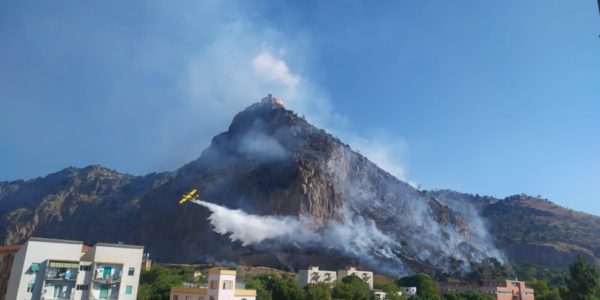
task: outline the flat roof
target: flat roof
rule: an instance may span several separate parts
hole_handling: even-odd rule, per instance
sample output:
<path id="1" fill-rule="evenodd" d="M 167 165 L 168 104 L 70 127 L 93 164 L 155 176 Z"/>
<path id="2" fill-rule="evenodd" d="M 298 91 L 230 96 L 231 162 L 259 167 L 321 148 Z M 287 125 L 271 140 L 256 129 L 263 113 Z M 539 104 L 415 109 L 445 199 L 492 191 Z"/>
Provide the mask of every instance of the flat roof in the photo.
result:
<path id="1" fill-rule="evenodd" d="M 123 248 L 140 249 L 144 249 L 144 246 L 137 245 L 121 244 L 103 243 L 97 243 L 93 246 L 96 247 L 98 246 L 103 247 L 112 247 Z"/>
<path id="2" fill-rule="evenodd" d="M 229 275 L 236 275 L 236 271 L 234 270 L 229 270 L 217 268 L 214 268 L 209 270 L 209 274 Z"/>
<path id="3" fill-rule="evenodd" d="M 184 286 L 174 286 L 176 287 L 171 287 L 171 294 L 176 293 L 187 294 L 206 295 L 207 293 L 207 289 L 205 288 L 186 287 Z"/>
<path id="4" fill-rule="evenodd" d="M 144 249 L 144 246 L 138 245 L 121 244 L 105 243 L 100 242 L 95 244 L 93 247 L 84 244 L 83 241 L 72 240 L 60 239 L 42 238 L 38 237 L 30 237 L 27 241 L 41 242 L 56 243 L 71 244 L 75 244 L 82 245 L 82 251 L 85 252 L 89 251 L 91 247 L 92 248 L 96 246 L 107 247 L 127 248 L 134 249 Z M 12 246 L 6 246 L 9 247 L 14 247 Z M 1 249 L 6 247 L 2 247 Z M 17 246 L 21 245 L 14 245 Z"/>
<path id="5" fill-rule="evenodd" d="M 257 295 L 257 291 L 254 289 L 236 289 L 234 293 L 234 296 L 239 297 L 247 296 L 250 297 L 254 297 Z"/>
<path id="6" fill-rule="evenodd" d="M 70 240 L 59 239 L 43 238 L 35 237 L 31 237 L 26 241 L 45 242 L 54 243 L 73 244 L 83 244 L 83 242 L 82 241 Z"/>

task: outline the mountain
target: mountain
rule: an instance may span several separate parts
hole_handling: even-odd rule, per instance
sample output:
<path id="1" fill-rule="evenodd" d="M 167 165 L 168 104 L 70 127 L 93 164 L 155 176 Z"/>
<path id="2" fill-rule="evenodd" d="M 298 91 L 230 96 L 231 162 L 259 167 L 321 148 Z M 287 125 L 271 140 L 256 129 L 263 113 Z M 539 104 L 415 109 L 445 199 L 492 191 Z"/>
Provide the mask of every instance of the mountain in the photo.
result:
<path id="1" fill-rule="evenodd" d="M 172 176 L 168 173 L 155 173 L 144 176 L 125 175 L 99 166 L 89 166 L 82 169 L 70 167 L 42 178 L 25 181 L 0 182 L 0 237 L 4 245 L 20 243 L 32 235 L 56 238 L 77 239 L 92 243 L 96 241 L 133 241 L 133 232 L 126 229 L 135 227 L 136 216 L 139 210 L 141 196 L 167 182 Z"/>
<path id="2" fill-rule="evenodd" d="M 492 197 L 467 194 L 448 190 L 440 190 L 427 193 L 444 203 L 467 203 L 472 204 L 484 218 L 496 245 L 514 262 L 525 262 L 540 266 L 565 269 L 578 256 L 582 256 L 600 268 L 600 217 L 576 211 L 559 206 L 546 199 L 521 194 L 499 199 Z"/>
<path id="3" fill-rule="evenodd" d="M 417 270 L 435 274 L 465 272 L 474 264 L 490 260 L 504 260 L 502 249 L 510 260 L 523 260 L 542 265 L 565 265 L 557 256 L 585 253 L 592 259 L 600 257 L 597 251 L 599 231 L 583 225 L 597 224 L 600 218 L 579 213 L 567 214 L 564 209 L 533 197 L 519 196 L 501 200 L 448 191 L 420 191 L 386 172 L 334 136 L 316 127 L 283 106 L 279 99 L 269 96 L 236 115 L 227 131 L 215 136 L 210 145 L 198 158 L 172 173 L 155 173 L 144 176 L 125 175 L 99 166 L 66 169 L 48 176 L 27 181 L 0 182 L 0 236 L 5 245 L 20 243 L 31 235 L 84 240 L 87 244 L 98 241 L 142 244 L 158 261 L 179 262 L 229 262 L 292 268 L 315 264 L 333 268 L 354 264 L 369 267 L 386 274 L 399 274 Z M 179 205 L 176 200 L 193 188 L 198 188 L 204 203 Z M 539 257 L 532 255 L 530 249 L 541 251 Z"/>

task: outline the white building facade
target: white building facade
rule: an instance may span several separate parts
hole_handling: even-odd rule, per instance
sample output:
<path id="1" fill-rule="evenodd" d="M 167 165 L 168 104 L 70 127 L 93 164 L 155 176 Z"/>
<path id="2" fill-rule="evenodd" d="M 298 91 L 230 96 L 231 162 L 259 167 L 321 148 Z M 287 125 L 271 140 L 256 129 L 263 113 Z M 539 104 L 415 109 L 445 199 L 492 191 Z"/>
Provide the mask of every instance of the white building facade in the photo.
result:
<path id="1" fill-rule="evenodd" d="M 256 300 L 256 290 L 250 289 L 240 289 L 236 288 L 236 271 L 232 270 L 212 269 L 209 272 L 208 281 L 208 285 L 206 288 L 198 287 L 171 287 L 170 298 L 172 300 Z"/>
<path id="2" fill-rule="evenodd" d="M 143 247 L 130 245 L 97 243 L 94 247 L 87 247 L 80 241 L 75 241 L 37 238 L 30 238 L 15 254 L 11 270 L 5 299 L 24 300 L 132 300 L 136 299 L 143 252 Z"/>
<path id="3" fill-rule="evenodd" d="M 311 283 L 320 283 L 333 284 L 337 279 L 337 273 L 334 271 L 321 270 L 316 266 L 312 266 L 305 270 L 298 270 L 297 280 L 300 286 L 303 287 Z"/>

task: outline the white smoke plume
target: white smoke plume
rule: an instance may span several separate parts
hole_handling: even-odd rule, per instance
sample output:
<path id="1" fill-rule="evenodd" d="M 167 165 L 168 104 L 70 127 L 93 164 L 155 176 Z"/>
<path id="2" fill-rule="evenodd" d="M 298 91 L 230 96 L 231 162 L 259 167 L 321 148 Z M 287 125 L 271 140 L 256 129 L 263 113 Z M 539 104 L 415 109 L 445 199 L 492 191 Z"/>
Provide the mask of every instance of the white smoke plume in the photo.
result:
<path id="1" fill-rule="evenodd" d="M 231 209 L 209 202 L 198 200 L 195 203 L 209 209 L 212 213 L 208 219 L 216 232 L 223 235 L 228 235 L 231 241 L 239 241 L 243 246 L 256 245 L 265 242 L 273 242 L 281 244 L 293 245 L 305 248 L 323 248 L 338 251 L 349 256 L 362 259 L 371 266 L 391 274 L 407 274 L 412 272 L 406 267 L 396 253 L 400 250 L 401 245 L 379 230 L 373 221 L 367 219 L 343 209 L 342 222 L 328 221 L 323 228 L 317 228 L 308 217 L 278 216 L 262 216 L 248 214 L 238 209 Z"/>

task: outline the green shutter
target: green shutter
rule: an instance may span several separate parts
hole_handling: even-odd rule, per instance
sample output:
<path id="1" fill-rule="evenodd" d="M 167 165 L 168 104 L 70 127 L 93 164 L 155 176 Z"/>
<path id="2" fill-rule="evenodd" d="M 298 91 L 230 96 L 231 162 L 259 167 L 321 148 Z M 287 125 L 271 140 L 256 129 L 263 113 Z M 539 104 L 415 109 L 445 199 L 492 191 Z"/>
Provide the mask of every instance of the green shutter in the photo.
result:
<path id="1" fill-rule="evenodd" d="M 38 272 L 40 269 L 40 265 L 38 263 L 34 263 L 30 266 L 32 267 L 30 268 L 32 272 Z"/>
<path id="2" fill-rule="evenodd" d="M 111 274 L 112 268 L 110 267 L 104 267 L 103 271 L 103 275 L 106 276 L 112 275 Z"/>
<path id="3" fill-rule="evenodd" d="M 128 286 L 130 285 L 126 286 L 126 294 L 128 295 L 132 294 L 132 286 Z"/>

